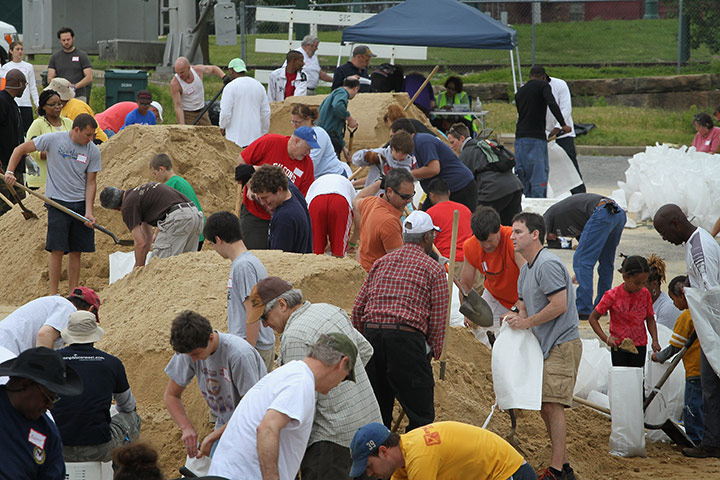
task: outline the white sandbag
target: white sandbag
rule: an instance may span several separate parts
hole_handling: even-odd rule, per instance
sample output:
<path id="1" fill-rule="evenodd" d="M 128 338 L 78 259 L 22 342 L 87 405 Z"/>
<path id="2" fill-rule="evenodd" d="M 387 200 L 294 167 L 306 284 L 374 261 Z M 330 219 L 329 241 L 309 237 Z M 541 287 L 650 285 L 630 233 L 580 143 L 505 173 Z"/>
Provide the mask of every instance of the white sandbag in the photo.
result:
<path id="1" fill-rule="evenodd" d="M 498 407 L 504 410 L 516 408 L 530 410 L 540 410 L 542 397 L 543 355 L 538 341 L 530 329 L 517 330 L 510 327 L 507 322 L 503 322 L 498 333 L 492 352 L 492 372 L 494 388 Z"/>
<path id="2" fill-rule="evenodd" d="M 8 349 L 4 347 L 0 346 L 0 363 L 1 363 L 16 357 L 14 353 Z M 0 376 L 0 385 L 6 384 L 9 380 L 9 376 Z"/>
<path id="3" fill-rule="evenodd" d="M 597 405 L 605 408 L 609 410 L 610 408 L 610 404 L 608 395 L 599 392 L 594 390 L 588 394 L 587 399 L 588 401 Z"/>
<path id="4" fill-rule="evenodd" d="M 602 393 L 607 393 L 607 379 L 611 365 L 610 355 L 607 349 L 601 345 L 598 339 L 582 339 L 582 354 L 574 390 L 574 395 L 587 399 L 590 392 L 596 390 Z"/>
<path id="5" fill-rule="evenodd" d="M 720 287 L 714 287 L 705 291 L 698 288 L 689 288 L 685 287 L 685 293 L 691 313 L 695 329 L 703 352 L 716 374 L 720 375 L 720 341 L 720 298 Z"/>
<path id="6" fill-rule="evenodd" d="M 610 454 L 625 457 L 646 456 L 645 447 L 645 435 L 642 406 L 643 402 L 642 379 L 643 369 L 633 367 L 612 367 L 610 373 L 609 391 L 611 414 L 611 433 L 609 443 Z"/>
<path id="7" fill-rule="evenodd" d="M 563 148 L 554 141 L 550 141 L 548 145 L 549 168 L 548 187 L 547 198 L 554 198 L 563 197 L 569 195 L 570 190 L 582 184 L 582 180 L 571 160 Z"/>
<path id="8" fill-rule="evenodd" d="M 211 465 L 211 458 L 208 456 L 204 456 L 200 458 L 193 458 L 189 456 L 186 456 L 186 460 L 185 467 L 195 474 L 197 477 L 207 476 Z"/>
<path id="9" fill-rule="evenodd" d="M 459 310 L 461 304 L 456 286 L 453 286 L 452 292 L 450 293 L 452 302 L 451 307 L 450 326 L 464 327 L 464 316 Z"/>
<path id="10" fill-rule="evenodd" d="M 109 284 L 111 284 L 130 273 L 133 269 L 135 262 L 135 256 L 134 252 L 124 252 L 118 251 L 109 255 L 109 264 L 110 268 L 109 277 Z M 151 251 L 147 253 L 145 265 L 149 261 L 152 255 Z"/>

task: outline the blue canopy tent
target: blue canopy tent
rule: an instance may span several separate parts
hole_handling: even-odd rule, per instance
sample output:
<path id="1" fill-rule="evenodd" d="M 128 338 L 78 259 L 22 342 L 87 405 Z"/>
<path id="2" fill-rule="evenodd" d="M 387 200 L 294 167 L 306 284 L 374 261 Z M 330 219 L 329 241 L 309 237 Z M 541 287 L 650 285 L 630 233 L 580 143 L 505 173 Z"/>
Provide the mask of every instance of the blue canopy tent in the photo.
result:
<path id="1" fill-rule="evenodd" d="M 357 24 L 344 29 L 342 35 L 342 43 L 375 43 L 379 44 L 509 50 L 510 54 L 513 83 L 516 88 L 515 61 L 513 57 L 513 48 L 516 55 L 518 72 L 521 79 L 517 34 L 515 30 L 474 8 L 455 0 L 407 0 Z"/>

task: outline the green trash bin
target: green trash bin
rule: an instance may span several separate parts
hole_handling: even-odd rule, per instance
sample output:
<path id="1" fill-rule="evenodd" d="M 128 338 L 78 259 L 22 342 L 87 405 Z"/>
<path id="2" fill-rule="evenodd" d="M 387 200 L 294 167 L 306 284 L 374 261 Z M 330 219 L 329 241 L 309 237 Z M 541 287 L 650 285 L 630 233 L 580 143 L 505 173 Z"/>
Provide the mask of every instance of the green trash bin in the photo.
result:
<path id="1" fill-rule="evenodd" d="M 110 70 L 105 70 L 106 108 L 108 108 L 116 103 L 123 101 L 135 101 L 137 92 L 141 90 L 147 89 L 148 72 L 140 70 L 130 70 L 112 69 Z"/>

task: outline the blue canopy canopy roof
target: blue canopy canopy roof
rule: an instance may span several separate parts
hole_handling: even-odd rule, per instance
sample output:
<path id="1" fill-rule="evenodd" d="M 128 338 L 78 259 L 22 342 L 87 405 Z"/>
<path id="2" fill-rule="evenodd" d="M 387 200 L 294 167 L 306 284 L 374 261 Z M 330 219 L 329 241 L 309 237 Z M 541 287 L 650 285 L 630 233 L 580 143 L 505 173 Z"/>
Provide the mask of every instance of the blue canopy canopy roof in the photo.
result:
<path id="1" fill-rule="evenodd" d="M 489 16 L 474 8 L 455 0 L 408 0 L 353 26 L 343 29 L 342 38 L 343 43 L 372 43 L 394 45 L 401 45 L 510 50 L 517 46 L 517 32 Z"/>

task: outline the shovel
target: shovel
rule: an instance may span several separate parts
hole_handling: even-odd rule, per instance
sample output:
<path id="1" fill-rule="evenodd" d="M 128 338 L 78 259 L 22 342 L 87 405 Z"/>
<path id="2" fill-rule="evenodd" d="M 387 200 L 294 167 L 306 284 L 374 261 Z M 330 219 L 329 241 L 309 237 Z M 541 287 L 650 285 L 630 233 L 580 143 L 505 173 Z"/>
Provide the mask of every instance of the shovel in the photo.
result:
<path id="1" fill-rule="evenodd" d="M 69 215 L 80 221 L 90 223 L 90 220 L 83 216 L 71 210 L 57 202 L 48 198 L 45 196 L 17 182 L 15 185 L 48 204 Z M 94 228 L 106 234 L 112 238 L 115 244 L 126 246 L 132 246 L 135 242 L 132 240 L 119 240 L 116 235 L 103 226 L 97 224 L 93 224 Z"/>
<path id="2" fill-rule="evenodd" d="M 347 148 L 348 154 L 348 158 L 346 158 L 348 164 L 352 163 L 351 162 L 352 152 L 354 140 L 354 135 L 357 130 L 359 126 L 359 125 L 354 128 L 348 128 L 349 135 L 349 139 Z"/>

